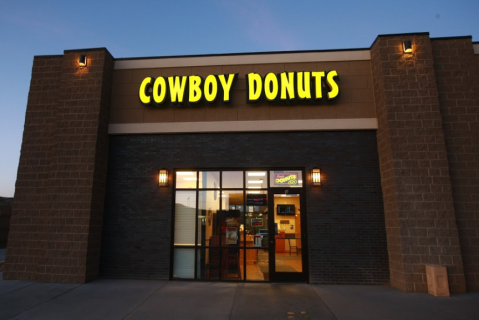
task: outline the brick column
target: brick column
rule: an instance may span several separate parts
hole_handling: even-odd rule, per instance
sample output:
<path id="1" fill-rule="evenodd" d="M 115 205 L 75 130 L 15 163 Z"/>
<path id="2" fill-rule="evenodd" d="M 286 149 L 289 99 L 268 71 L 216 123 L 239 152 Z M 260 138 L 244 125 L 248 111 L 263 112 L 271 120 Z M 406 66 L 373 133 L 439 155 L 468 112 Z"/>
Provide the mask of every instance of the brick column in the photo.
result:
<path id="1" fill-rule="evenodd" d="M 451 292 L 464 292 L 466 288 L 460 247 L 453 202 L 446 149 L 434 70 L 431 44 L 428 34 L 408 34 L 403 35 L 379 36 L 371 48 L 371 58 L 378 124 L 379 128 L 377 133 L 388 245 L 391 281 L 391 285 L 406 291 L 427 292 L 425 264 L 439 264 L 447 267 Z M 412 40 L 413 54 L 402 54 L 402 40 Z"/>
<path id="2" fill-rule="evenodd" d="M 462 253 L 467 286 L 469 291 L 479 291 L 479 71 L 478 58 L 474 54 L 471 37 L 463 37 L 461 38 L 439 38 L 431 40 L 434 59 L 434 65 L 438 87 L 441 111 L 452 184 L 452 190 Z"/>
<path id="3" fill-rule="evenodd" d="M 12 217 L 12 230 L 10 234 L 4 275 L 4 279 L 26 279 L 47 282 L 72 282 L 81 283 L 97 278 L 99 270 L 100 245 L 108 150 L 108 122 L 114 59 L 105 48 L 92 50 L 66 51 L 63 56 L 52 59 L 52 63 L 44 66 L 55 71 L 50 83 L 34 66 L 31 89 L 27 109 L 26 122 Z M 78 63 L 79 54 L 86 54 L 88 61 L 87 67 L 79 68 Z M 38 89 L 33 85 L 38 82 L 42 82 Z M 28 124 L 33 121 L 35 126 L 31 128 Z M 42 57 L 34 60 L 43 61 Z M 30 115 L 34 111 L 39 114 Z M 44 143 L 39 145 L 36 140 Z"/>
<path id="4" fill-rule="evenodd" d="M 3 278 L 10 279 L 36 280 L 39 257 L 43 257 L 46 238 L 45 231 L 50 222 L 50 204 L 48 192 L 48 184 L 50 172 L 51 150 L 60 83 L 62 70 L 63 56 L 49 56 L 45 57 L 34 57 L 31 80 L 24 126 L 23 138 L 15 188 L 15 195 L 12 210 Z"/>

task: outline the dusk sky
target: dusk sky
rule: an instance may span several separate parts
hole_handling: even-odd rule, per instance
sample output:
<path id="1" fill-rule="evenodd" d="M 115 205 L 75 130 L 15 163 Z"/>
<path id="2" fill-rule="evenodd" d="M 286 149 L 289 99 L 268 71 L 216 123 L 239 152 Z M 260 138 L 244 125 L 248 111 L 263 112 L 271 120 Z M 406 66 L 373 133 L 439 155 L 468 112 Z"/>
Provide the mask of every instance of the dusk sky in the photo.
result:
<path id="1" fill-rule="evenodd" d="M 479 0 L 381 1 L 310 1 L 252 0 L 222 1 L 209 0 L 195 1 L 77 1 L 21 1 L 0 1 L 0 196 L 13 197 L 20 151 L 33 59 L 34 55 L 58 55 L 69 49 L 106 47 L 115 58 L 157 56 L 299 50 L 313 50 L 355 48 L 368 48 L 379 34 L 419 32 L 429 32 L 431 37 L 465 36 L 470 34 L 475 42 L 479 41 Z"/>

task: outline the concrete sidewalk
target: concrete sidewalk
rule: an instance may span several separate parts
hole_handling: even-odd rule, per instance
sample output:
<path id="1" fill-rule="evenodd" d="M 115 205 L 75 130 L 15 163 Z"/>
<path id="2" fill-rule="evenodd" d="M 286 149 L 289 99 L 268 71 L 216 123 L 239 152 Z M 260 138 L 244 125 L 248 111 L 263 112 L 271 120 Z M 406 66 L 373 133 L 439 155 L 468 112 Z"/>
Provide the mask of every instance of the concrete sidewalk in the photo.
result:
<path id="1" fill-rule="evenodd" d="M 259 319 L 263 320 L 278 319 L 418 319 L 479 319 L 479 293 L 456 295 L 449 298 L 438 298 L 425 294 L 409 294 L 392 288 L 381 286 L 312 285 L 300 284 L 221 283 L 199 282 L 124 280 L 113 280 L 101 279 L 84 285 L 72 284 L 48 284 L 25 281 L 0 280 L 0 319 L 208 319 Z"/>

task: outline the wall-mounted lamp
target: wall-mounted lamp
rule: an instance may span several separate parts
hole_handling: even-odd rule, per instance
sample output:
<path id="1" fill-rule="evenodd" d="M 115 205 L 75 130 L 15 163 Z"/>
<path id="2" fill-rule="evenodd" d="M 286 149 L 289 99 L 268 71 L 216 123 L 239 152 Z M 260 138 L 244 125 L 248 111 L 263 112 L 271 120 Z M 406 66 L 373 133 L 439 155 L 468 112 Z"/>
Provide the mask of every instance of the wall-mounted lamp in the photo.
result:
<path id="1" fill-rule="evenodd" d="M 320 169 L 316 168 L 313 168 L 311 171 L 311 178 L 313 186 L 320 186 L 321 184 L 321 178 Z"/>
<path id="2" fill-rule="evenodd" d="M 404 41 L 403 42 L 403 49 L 404 53 L 412 53 L 412 44 L 410 40 L 406 40 Z"/>
<path id="3" fill-rule="evenodd" d="M 86 55 L 80 55 L 79 62 L 78 62 L 80 67 L 85 67 L 87 64 L 87 59 Z"/>
<path id="4" fill-rule="evenodd" d="M 160 169 L 162 170 L 159 170 L 159 186 L 168 186 L 168 170 L 164 169 Z"/>

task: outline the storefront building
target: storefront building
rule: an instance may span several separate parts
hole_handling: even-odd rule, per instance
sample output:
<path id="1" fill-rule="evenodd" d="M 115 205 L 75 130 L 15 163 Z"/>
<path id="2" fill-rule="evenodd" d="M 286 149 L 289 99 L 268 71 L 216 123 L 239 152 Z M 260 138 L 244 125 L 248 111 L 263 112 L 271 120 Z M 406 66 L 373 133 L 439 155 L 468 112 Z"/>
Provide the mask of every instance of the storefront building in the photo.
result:
<path id="1" fill-rule="evenodd" d="M 116 59 L 104 48 L 65 51 L 61 56 L 36 56 L 34 62 L 3 279 L 25 279 L 46 282 L 86 282 L 97 278 L 158 279 L 212 281 L 299 281 L 320 284 L 388 284 L 412 292 L 427 292 L 425 265 L 446 266 L 450 292 L 479 291 L 479 43 L 473 43 L 471 37 L 430 38 L 428 33 L 379 35 L 370 48 L 363 49 Z"/>

